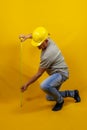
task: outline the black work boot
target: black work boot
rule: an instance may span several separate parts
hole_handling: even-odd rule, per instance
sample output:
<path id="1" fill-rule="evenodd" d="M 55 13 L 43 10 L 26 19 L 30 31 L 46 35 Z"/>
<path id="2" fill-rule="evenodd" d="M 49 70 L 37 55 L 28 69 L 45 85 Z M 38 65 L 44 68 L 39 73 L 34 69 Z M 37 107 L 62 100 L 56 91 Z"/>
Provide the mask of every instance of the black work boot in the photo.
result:
<path id="1" fill-rule="evenodd" d="M 64 102 L 64 101 L 60 103 L 57 102 L 55 106 L 53 107 L 52 111 L 57 111 L 62 109 Z"/>
<path id="2" fill-rule="evenodd" d="M 79 91 L 78 90 L 74 90 L 74 94 L 75 92 L 74 97 L 74 99 L 77 101 L 75 102 L 80 102 L 81 100 L 80 96 L 79 95 Z"/>

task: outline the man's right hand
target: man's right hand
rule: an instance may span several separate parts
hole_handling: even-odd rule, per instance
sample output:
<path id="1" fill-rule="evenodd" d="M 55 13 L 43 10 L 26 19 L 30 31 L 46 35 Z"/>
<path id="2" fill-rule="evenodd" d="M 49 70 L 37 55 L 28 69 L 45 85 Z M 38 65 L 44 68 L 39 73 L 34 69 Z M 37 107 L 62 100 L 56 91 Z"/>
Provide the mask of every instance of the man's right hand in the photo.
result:
<path id="1" fill-rule="evenodd" d="M 27 85 L 23 85 L 21 88 L 21 92 L 25 92 L 23 91 L 27 90 L 28 86 Z"/>

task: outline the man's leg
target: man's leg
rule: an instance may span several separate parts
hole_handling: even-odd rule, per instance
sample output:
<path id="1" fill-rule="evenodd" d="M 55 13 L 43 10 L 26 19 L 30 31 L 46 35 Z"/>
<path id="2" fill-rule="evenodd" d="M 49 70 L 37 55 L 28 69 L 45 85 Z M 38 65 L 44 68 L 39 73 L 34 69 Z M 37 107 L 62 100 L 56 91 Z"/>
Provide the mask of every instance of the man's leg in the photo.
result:
<path id="1" fill-rule="evenodd" d="M 76 102 L 80 102 L 81 100 L 79 93 L 79 91 L 77 90 L 67 90 L 65 91 L 59 91 L 59 92 L 62 96 L 64 98 L 69 97 L 74 98 Z M 55 101 L 54 97 L 50 95 L 46 95 L 46 99 L 49 101 Z"/>
<path id="2" fill-rule="evenodd" d="M 54 97 L 48 94 L 47 93 L 46 98 L 48 101 L 55 101 Z"/>
<path id="3" fill-rule="evenodd" d="M 73 90 L 59 91 L 59 90 L 62 83 L 67 80 L 67 77 L 63 76 L 62 75 L 62 80 L 61 84 L 60 84 L 56 87 L 57 91 L 61 94 L 62 97 L 67 98 L 65 97 L 70 97 L 74 98 L 76 102 L 80 102 L 81 100 L 79 93 L 79 91 L 77 90 Z M 47 94 L 46 97 L 47 100 L 50 101 L 55 101 L 54 97 L 51 95 Z"/>
<path id="4" fill-rule="evenodd" d="M 62 96 L 62 97 L 67 98 L 65 97 L 70 97 L 74 98 L 76 102 L 80 102 L 81 100 L 79 93 L 79 91 L 77 90 L 68 90 L 64 91 L 59 91 Z"/>
<path id="5" fill-rule="evenodd" d="M 57 73 L 56 73 L 52 75 L 47 78 L 41 85 L 41 89 L 49 95 L 53 97 L 56 102 L 57 102 L 55 106 L 52 110 L 56 111 L 61 109 L 63 105 L 64 102 L 63 99 L 62 95 L 60 93 L 56 88 L 58 86 L 60 86 L 62 79 L 62 78 L 61 74 Z"/>

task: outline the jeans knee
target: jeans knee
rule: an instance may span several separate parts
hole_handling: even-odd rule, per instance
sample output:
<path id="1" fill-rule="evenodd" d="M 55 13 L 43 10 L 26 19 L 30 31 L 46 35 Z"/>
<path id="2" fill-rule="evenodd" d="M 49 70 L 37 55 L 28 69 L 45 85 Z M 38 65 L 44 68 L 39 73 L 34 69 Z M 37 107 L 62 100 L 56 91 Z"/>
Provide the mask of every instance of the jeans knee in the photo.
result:
<path id="1" fill-rule="evenodd" d="M 47 86 L 43 83 L 41 83 L 40 86 L 41 89 L 45 91 L 49 90 L 48 89 L 48 86 Z"/>

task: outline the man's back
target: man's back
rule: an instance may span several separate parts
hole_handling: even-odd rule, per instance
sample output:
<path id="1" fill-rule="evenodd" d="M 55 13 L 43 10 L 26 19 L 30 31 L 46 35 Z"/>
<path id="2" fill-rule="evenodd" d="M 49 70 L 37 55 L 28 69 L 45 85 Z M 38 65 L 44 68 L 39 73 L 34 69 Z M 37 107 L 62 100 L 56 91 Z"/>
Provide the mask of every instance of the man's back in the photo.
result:
<path id="1" fill-rule="evenodd" d="M 60 72 L 66 76 L 68 77 L 68 69 L 67 64 L 66 64 L 63 56 L 62 55 L 60 50 L 56 45 L 51 39 L 48 39 L 48 45 L 46 49 L 44 50 L 42 50 L 41 55 L 40 67 L 42 68 L 46 68 L 46 72 L 50 75 L 56 72 Z"/>

